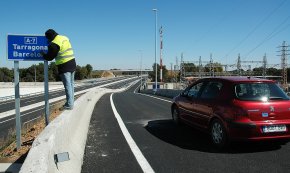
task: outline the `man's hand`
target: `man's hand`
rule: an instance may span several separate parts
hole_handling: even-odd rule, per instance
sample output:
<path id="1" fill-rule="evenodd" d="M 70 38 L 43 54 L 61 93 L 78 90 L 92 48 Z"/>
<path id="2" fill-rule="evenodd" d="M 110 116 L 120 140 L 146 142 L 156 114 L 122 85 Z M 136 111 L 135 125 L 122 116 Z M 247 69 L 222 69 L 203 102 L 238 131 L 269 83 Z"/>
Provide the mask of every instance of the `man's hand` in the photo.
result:
<path id="1" fill-rule="evenodd" d="M 44 51 L 41 51 L 40 54 L 44 57 L 46 54 Z"/>

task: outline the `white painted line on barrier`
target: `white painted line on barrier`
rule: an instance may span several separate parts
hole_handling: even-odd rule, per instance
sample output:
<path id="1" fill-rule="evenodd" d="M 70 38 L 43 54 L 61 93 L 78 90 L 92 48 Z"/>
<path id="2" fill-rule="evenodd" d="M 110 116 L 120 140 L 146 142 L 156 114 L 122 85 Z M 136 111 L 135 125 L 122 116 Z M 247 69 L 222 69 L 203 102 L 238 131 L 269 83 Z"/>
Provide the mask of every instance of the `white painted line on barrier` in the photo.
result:
<path id="1" fill-rule="evenodd" d="M 33 121 L 42 117 L 40 116 L 37 117 L 23 123 L 23 125 L 24 125 Z"/>
<path id="2" fill-rule="evenodd" d="M 149 95 L 140 93 L 135 93 L 137 94 L 150 97 L 161 100 L 167 102 L 172 103 L 172 101 L 167 100 L 160 98 Z"/>
<path id="3" fill-rule="evenodd" d="M 170 101 L 156 97 L 149 95 L 136 92 L 140 85 L 134 90 L 134 94 L 138 94 L 150 97 L 164 101 L 171 103 L 173 102 L 171 101 Z"/>
<path id="4" fill-rule="evenodd" d="M 8 119 L 4 121 L 1 121 L 0 124 L 2 124 L 15 119 L 15 116 L 14 118 Z M 1 173 L 1 172 L 0 171 L 0 173 Z"/>
<path id="5" fill-rule="evenodd" d="M 134 91 L 135 94 L 138 93 L 136 92 L 139 87 L 141 87 L 141 83 L 140 85 L 138 85 Z"/>
<path id="6" fill-rule="evenodd" d="M 116 109 L 113 100 L 113 94 L 111 94 L 110 99 L 112 109 L 120 127 L 123 134 L 126 140 L 129 145 L 129 146 L 135 157 L 140 166 L 143 171 L 143 172 L 150 173 L 154 173 L 154 171 L 144 156 L 131 136 L 129 132 L 121 118 Z"/>

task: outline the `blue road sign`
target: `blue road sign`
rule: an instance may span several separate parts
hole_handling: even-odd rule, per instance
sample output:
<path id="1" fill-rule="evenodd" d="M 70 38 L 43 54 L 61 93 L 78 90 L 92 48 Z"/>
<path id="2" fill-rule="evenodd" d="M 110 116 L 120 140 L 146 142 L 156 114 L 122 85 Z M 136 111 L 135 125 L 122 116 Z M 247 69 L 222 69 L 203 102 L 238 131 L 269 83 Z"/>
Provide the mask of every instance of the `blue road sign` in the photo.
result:
<path id="1" fill-rule="evenodd" d="M 44 61 L 44 59 L 41 54 L 40 52 L 42 51 L 47 52 L 48 48 L 48 44 L 47 40 L 45 36 L 25 35 L 8 35 L 7 38 L 7 56 L 8 60 L 21 61 Z"/>

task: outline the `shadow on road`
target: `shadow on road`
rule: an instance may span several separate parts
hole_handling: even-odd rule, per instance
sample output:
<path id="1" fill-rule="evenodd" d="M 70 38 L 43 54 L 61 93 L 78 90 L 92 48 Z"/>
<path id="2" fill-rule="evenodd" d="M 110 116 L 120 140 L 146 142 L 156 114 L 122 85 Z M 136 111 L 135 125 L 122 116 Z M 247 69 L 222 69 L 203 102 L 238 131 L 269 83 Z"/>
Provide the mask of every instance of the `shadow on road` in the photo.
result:
<path id="1" fill-rule="evenodd" d="M 149 121 L 145 128 L 149 132 L 153 135 L 162 140 L 166 142 L 184 149 L 191 150 L 195 150 L 204 152 L 215 153 L 230 153 L 234 154 L 239 153 L 246 153 L 261 152 L 277 150 L 281 148 L 281 145 L 285 145 L 288 141 L 278 141 L 256 142 L 233 142 L 230 146 L 223 150 L 218 150 L 211 144 L 210 137 L 208 134 L 201 132 L 195 129 L 185 125 L 178 126 L 170 119 L 168 120 L 159 120 Z"/>

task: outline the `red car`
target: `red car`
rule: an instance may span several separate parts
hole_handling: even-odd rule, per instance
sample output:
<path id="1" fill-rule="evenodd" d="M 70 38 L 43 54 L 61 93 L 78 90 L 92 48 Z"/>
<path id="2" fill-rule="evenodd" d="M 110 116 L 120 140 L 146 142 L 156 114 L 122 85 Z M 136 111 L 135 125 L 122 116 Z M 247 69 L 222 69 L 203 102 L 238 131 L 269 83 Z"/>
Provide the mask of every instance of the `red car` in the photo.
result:
<path id="1" fill-rule="evenodd" d="M 231 140 L 243 140 L 256 141 L 274 139 L 290 139 L 290 100 L 286 93 L 273 81 L 269 80 L 250 77 L 212 77 L 200 79 L 185 89 L 179 96 L 175 97 L 171 109 L 173 119 L 177 124 L 182 123 L 186 123 L 209 133 L 213 144 L 220 148 L 225 147 Z"/>

